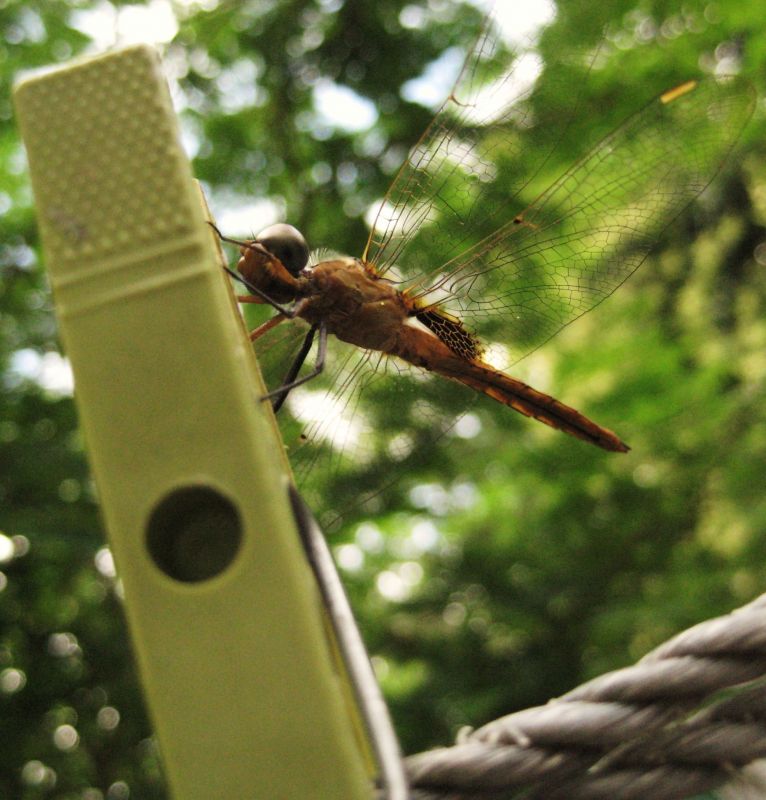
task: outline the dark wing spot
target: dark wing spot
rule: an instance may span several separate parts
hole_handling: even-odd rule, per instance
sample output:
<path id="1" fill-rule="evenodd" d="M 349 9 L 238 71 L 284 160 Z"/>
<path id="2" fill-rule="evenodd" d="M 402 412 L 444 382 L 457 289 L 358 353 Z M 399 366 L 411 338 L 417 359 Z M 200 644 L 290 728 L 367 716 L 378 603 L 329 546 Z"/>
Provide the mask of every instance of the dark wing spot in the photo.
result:
<path id="1" fill-rule="evenodd" d="M 481 357 L 483 349 L 477 337 L 465 329 L 461 320 L 460 320 L 432 307 L 432 308 L 417 311 L 414 316 L 434 334 L 446 344 L 457 355 L 467 360 L 474 360 Z"/>

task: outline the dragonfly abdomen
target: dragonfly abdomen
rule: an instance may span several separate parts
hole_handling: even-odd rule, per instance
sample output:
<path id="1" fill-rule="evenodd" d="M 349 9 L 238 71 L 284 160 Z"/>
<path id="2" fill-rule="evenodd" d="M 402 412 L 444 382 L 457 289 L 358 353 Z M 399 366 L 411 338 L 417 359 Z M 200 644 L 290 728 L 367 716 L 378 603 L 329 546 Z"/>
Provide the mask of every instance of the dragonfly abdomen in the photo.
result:
<path id="1" fill-rule="evenodd" d="M 413 326 L 403 325 L 392 353 L 414 365 L 432 371 L 442 376 L 461 383 L 484 394 L 526 416 L 531 417 L 556 429 L 610 451 L 627 452 L 630 448 L 611 431 L 595 423 L 576 410 L 512 377 L 491 367 L 477 359 L 464 359 L 459 356 L 438 337 Z"/>

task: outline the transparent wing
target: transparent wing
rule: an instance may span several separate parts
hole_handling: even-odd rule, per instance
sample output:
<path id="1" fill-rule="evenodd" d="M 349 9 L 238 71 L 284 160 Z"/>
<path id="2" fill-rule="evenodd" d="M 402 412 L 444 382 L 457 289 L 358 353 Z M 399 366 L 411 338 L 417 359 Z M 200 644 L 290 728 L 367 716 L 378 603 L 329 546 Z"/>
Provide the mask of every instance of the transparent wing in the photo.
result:
<path id="1" fill-rule="evenodd" d="M 688 82 L 665 93 L 620 126 L 527 206 L 510 215 L 503 225 L 458 256 L 436 268 L 411 277 L 405 284 L 411 296 L 430 298 L 460 316 L 471 331 L 512 347 L 508 365 L 513 364 L 612 293 L 642 262 L 665 228 L 710 182 L 725 161 L 754 108 L 754 93 L 749 83 L 736 77 Z"/>
<path id="2" fill-rule="evenodd" d="M 364 256 L 380 272 L 396 276 L 411 296 L 438 304 L 460 317 L 471 332 L 509 347 L 506 369 L 612 293 L 641 263 L 665 227 L 707 186 L 727 157 L 752 112 L 755 94 L 747 81 L 731 78 L 693 80 L 661 95 L 611 133 L 560 177 L 551 173 L 550 156 L 569 133 L 564 125 L 540 125 L 539 105 L 551 86 L 577 100 L 591 58 L 583 57 L 542 70 L 534 49 L 509 51 L 496 36 L 490 19 L 452 94 L 403 165 L 380 208 Z"/>
<path id="3" fill-rule="evenodd" d="M 567 122 L 574 118 L 598 48 L 585 52 L 575 50 L 551 64 L 544 63 L 537 47 L 537 36 L 512 44 L 505 43 L 493 16 L 489 15 L 474 47 L 463 66 L 453 90 L 402 165 L 377 212 L 363 257 L 383 275 L 394 266 L 410 275 L 427 272 L 464 252 L 483 228 L 486 234 L 508 219 L 510 202 L 539 175 L 567 132 Z M 567 110 L 557 112 L 550 101 L 552 97 L 566 97 Z M 534 127 L 535 149 L 528 149 L 524 132 Z"/>
<path id="4" fill-rule="evenodd" d="M 381 354 L 359 349 L 329 337 L 326 372 L 320 377 L 292 391 L 277 417 L 296 479 L 306 499 L 320 516 L 323 525 L 328 531 L 352 508 L 357 509 L 369 502 L 406 470 L 409 458 L 421 462 L 435 451 L 434 442 L 449 430 L 474 398 L 470 391 Z M 267 386 L 271 389 L 279 386 L 309 327 L 297 319 L 276 327 L 256 342 L 256 349 Z"/>

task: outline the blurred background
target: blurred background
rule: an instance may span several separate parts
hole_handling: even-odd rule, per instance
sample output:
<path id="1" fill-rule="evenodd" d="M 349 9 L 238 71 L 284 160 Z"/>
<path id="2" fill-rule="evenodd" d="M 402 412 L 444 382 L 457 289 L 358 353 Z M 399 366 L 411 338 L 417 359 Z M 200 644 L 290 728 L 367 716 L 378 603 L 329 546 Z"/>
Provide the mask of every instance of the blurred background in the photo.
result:
<path id="1" fill-rule="evenodd" d="M 350 500 L 330 538 L 406 753 L 452 742 L 457 730 L 549 699 L 596 675 L 627 664 L 684 627 L 747 602 L 766 589 L 766 152 L 761 100 L 734 157 L 709 189 L 671 225 L 641 268 L 614 296 L 521 363 L 517 375 L 617 431 L 633 448 L 628 455 L 607 454 L 533 423 L 488 400 L 466 407 L 466 396 L 455 392 L 452 430 L 384 474 L 358 469 L 315 471 L 305 478 L 307 491 L 333 507 Z M 143 707 L 122 615 L 120 585 L 105 539 L 73 404 L 71 375 L 60 345 L 37 238 L 31 193 L 10 99 L 11 82 L 32 69 L 138 40 L 160 47 L 187 149 L 223 231 L 245 237 L 277 220 L 301 228 L 311 244 L 360 256 L 367 238 L 369 213 L 446 94 L 486 10 L 481 3 L 452 0 L 257 0 L 253 2 L 6 2 L 0 10 L 0 401 L 0 798 L 166 798 L 156 746 Z M 701 73 L 749 76 L 761 98 L 766 70 L 766 34 L 758 4 L 617 0 L 603 5 L 526 0 L 501 5 L 509 36 L 538 40 L 545 63 L 598 52 L 581 98 L 550 91 L 541 118 L 568 128 L 553 161 L 564 169 L 614 126 L 663 91 Z M 393 403 L 386 387 L 367 398 L 383 412 Z M 380 490 L 372 503 L 354 503 L 372 487 Z"/>

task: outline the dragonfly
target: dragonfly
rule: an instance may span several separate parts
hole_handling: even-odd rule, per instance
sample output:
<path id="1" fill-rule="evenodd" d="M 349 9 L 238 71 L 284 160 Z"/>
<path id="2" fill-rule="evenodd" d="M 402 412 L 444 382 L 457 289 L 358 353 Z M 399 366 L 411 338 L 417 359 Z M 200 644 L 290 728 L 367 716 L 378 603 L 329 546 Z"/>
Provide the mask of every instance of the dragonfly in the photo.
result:
<path id="1" fill-rule="evenodd" d="M 552 154 L 567 132 L 554 133 L 534 164 L 517 169 L 520 136 L 534 124 L 534 81 L 519 89 L 523 59 L 506 51 L 489 18 L 450 95 L 402 165 L 380 206 L 360 257 L 329 253 L 310 256 L 305 240 L 291 226 L 274 226 L 253 239 L 238 242 L 241 257 L 231 274 L 249 289 L 240 302 L 274 306 L 275 314 L 250 332 L 271 383 L 268 397 L 277 409 L 293 390 L 303 389 L 333 360 L 335 374 L 328 393 L 334 408 L 310 419 L 310 402 L 296 403 L 292 416 L 309 415 L 295 453 L 306 452 L 304 466 L 311 467 L 322 450 L 331 458 L 363 452 L 358 442 L 374 435 L 374 423 L 361 430 L 337 419 L 355 410 L 360 396 L 382 372 L 404 373 L 416 390 L 431 377 L 459 384 L 553 428 L 608 451 L 626 452 L 629 448 L 618 435 L 568 405 L 508 374 L 508 369 L 612 294 L 642 263 L 666 227 L 709 185 L 727 159 L 754 109 L 754 94 L 748 81 L 733 76 L 689 79 L 663 92 L 623 122 L 559 175 L 548 175 Z M 316 366 L 303 375 L 299 373 L 317 338 Z"/>

